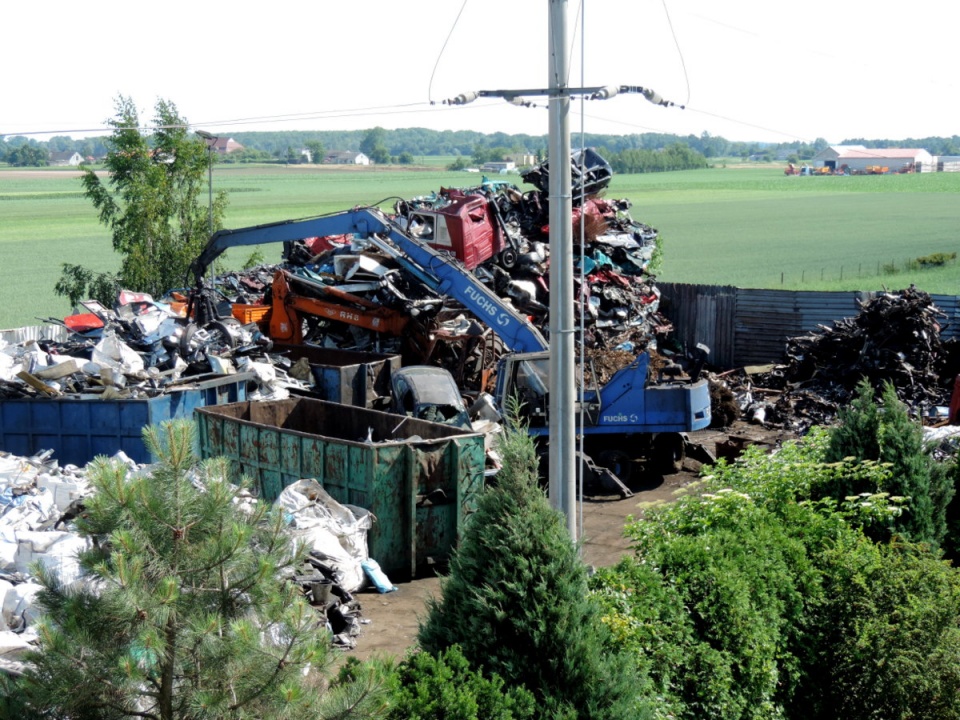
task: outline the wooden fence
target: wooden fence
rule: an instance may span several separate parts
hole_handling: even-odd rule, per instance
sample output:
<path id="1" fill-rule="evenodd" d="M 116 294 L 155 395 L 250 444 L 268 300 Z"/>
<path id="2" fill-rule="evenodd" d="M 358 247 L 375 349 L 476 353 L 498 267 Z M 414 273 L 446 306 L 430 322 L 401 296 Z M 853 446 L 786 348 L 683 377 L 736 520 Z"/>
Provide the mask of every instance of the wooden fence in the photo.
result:
<path id="1" fill-rule="evenodd" d="M 826 292 L 748 289 L 725 286 L 657 283 L 661 296 L 661 311 L 674 324 L 676 337 L 689 348 L 700 342 L 711 348 L 710 363 L 722 368 L 783 361 L 787 340 L 815 330 L 822 325 L 830 327 L 838 319 L 857 316 L 861 302 L 866 302 L 879 293 L 862 291 Z M 943 314 L 941 336 L 946 340 L 960 335 L 960 297 L 949 295 L 931 295 L 932 301 Z"/>

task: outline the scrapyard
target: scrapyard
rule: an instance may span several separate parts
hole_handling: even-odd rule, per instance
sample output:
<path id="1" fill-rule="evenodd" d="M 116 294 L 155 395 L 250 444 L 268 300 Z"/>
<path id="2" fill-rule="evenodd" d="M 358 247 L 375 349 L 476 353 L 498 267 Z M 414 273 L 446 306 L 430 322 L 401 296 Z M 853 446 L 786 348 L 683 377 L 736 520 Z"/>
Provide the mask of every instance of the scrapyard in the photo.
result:
<path id="1" fill-rule="evenodd" d="M 279 503 L 289 516 L 291 537 L 309 537 L 311 561 L 292 579 L 325 617 L 338 646 L 350 648 L 362 629 L 356 591 L 373 585 L 383 593 L 393 589 L 386 576 L 408 578 L 446 559 L 484 481 L 498 471 L 497 439 L 507 398 L 520 399 L 531 434 L 548 442 L 549 234 L 546 164 L 522 175 L 532 191 L 498 179 L 395 201 L 391 213 L 372 207 L 215 233 L 192 268 L 194 285 L 159 298 L 123 291 L 112 308 L 92 301 L 54 327 L 21 339 L 12 334 L 0 347 L 0 497 L 7 498 L 0 519 L 3 654 L 16 672 L 16 657 L 30 642 L 31 599 L 38 588 L 28 569 L 36 560 L 71 572 L 70 555 L 83 542 L 70 525 L 88 491 L 82 467 L 97 455 L 117 456 L 134 473 L 147 472 L 151 459 L 139 437 L 142 426 L 178 418 L 198 418 L 201 455 L 227 457 L 234 477 L 251 473 L 257 492 L 249 501 Z M 955 344 L 940 339 L 943 317 L 925 294 L 915 289 L 877 295 L 855 316 L 786 342 L 784 355 L 762 368 L 711 368 L 709 347 L 677 343 L 651 268 L 658 250 L 658 231 L 632 217 L 630 199 L 604 199 L 612 175 L 607 161 L 590 149 L 573 155 L 575 299 L 582 364 L 579 430 L 585 441 L 585 483 L 629 498 L 638 473 L 673 473 L 691 451 L 710 461 L 713 449 L 696 446 L 696 431 L 746 421 L 801 436 L 811 425 L 832 422 L 862 377 L 894 384 L 900 397 L 931 424 L 955 423 L 960 399 L 952 395 L 958 368 Z M 230 249 L 258 246 L 275 249 L 277 261 L 242 271 L 217 271 L 217 260 Z M 429 397 L 401 368 L 441 369 L 454 380 L 454 392 Z"/>
<path id="2" fill-rule="evenodd" d="M 0 351 L 0 443 L 9 464 L 10 547 L 4 569 L 14 610 L 6 625 L 20 639 L 8 645 L 14 658 L 28 636 L 29 599 L 37 588 L 27 573 L 30 561 L 64 562 L 53 540 L 73 548 L 81 540 L 70 529 L 70 512 L 83 507 L 83 465 L 98 455 L 117 455 L 135 473 L 147 471 L 151 459 L 137 436 L 143 425 L 195 415 L 201 419 L 201 452 L 269 446 L 265 433 L 322 444 L 329 469 L 331 453 L 350 452 L 339 478 L 357 477 L 356 447 L 383 449 L 362 465 L 381 468 L 396 451 L 422 471 L 407 496 L 396 498 L 392 476 L 352 488 L 317 469 L 314 479 L 291 473 L 262 452 L 256 461 L 258 500 L 305 507 L 324 518 L 311 565 L 296 581 L 325 610 L 337 643 L 348 648 L 357 632 L 355 589 L 377 582 L 377 562 L 402 578 L 445 559 L 484 479 L 497 471 L 496 438 L 502 409 L 493 397 L 504 358 L 518 359 L 510 367 L 530 378 L 511 381 L 536 411 L 533 424 L 545 435 L 545 380 L 532 370 L 548 351 L 549 255 L 547 203 L 541 189 L 521 192 L 512 184 L 485 180 L 477 187 L 453 188 L 398 202 L 389 216 L 374 208 L 357 208 L 325 218 L 217 233 L 194 267 L 196 287 L 158 299 L 125 290 L 109 308 L 92 301 L 54 327 L 21 339 L 11 334 Z M 649 358 L 671 325 L 659 311 L 659 293 L 647 269 L 656 248 L 657 231 L 630 218 L 628 200 L 606 201 L 596 195 L 610 182 L 610 167 L 593 151 L 574 158 L 572 170 L 585 194 L 573 212 L 581 250 L 577 295 L 584 319 L 583 344 L 589 358 L 585 393 L 593 392 L 595 409 L 609 404 L 602 393 L 635 386 L 643 393 L 648 375 L 661 392 L 649 398 L 627 391 L 631 412 L 610 412 L 622 432 L 674 438 L 710 423 L 706 382 L 697 379 L 707 354 Z M 445 402 L 413 403 L 413 388 L 393 380 L 404 366 L 427 366 L 448 372 L 471 411 L 468 429 L 452 428 Z M 213 262 L 228 246 L 274 242 L 283 242 L 279 262 L 240 272 L 208 273 Z M 608 451 L 603 467 L 590 462 L 595 478 L 627 495 L 628 460 Z M 297 427 L 277 418 L 276 412 L 317 415 L 328 402 L 341 403 L 337 423 Z M 329 527 L 331 515 L 346 519 L 359 552 L 344 560 L 336 551 L 346 531 Z M 674 442 L 662 451 L 674 464 L 684 449 Z M 63 474 L 67 488 L 54 497 L 47 488 Z M 233 463 L 237 472 L 253 467 L 248 456 Z M 596 411 L 587 424 L 609 431 Z M 524 179 L 545 182 L 546 166 Z M 383 410 L 413 417 L 401 423 Z M 699 395 L 699 405 L 691 412 L 690 393 Z M 303 461 L 316 445 L 297 450 Z M 396 516 L 409 505 L 414 516 Z M 292 501 L 290 494 L 314 483 Z"/>

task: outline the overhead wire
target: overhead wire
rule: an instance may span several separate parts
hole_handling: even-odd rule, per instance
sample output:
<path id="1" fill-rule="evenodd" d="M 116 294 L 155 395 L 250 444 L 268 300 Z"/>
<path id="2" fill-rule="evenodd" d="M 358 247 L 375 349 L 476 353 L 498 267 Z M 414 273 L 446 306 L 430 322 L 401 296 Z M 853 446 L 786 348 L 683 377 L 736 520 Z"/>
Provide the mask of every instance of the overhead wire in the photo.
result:
<path id="1" fill-rule="evenodd" d="M 232 126 L 258 123 L 275 123 L 302 120 L 313 120 L 336 119 L 347 117 L 382 116 L 437 112 L 447 112 L 447 108 L 430 107 L 428 103 L 421 101 L 416 103 L 352 109 L 343 109 L 273 116 L 261 116 L 223 120 L 209 120 L 193 121 L 184 125 L 162 125 L 148 124 L 137 126 L 137 130 L 148 131 L 163 129 L 220 126 Z M 46 129 L 11 132 L 0 132 L 0 137 L 73 134 L 84 132 L 97 133 L 114 131 L 116 126 L 104 125 L 99 127 Z M 455 105 L 452 110 L 466 110 L 471 108 Z M 487 107 L 496 103 L 488 102 L 474 107 Z"/>
<path id="2" fill-rule="evenodd" d="M 439 52 L 430 77 L 427 101 L 387 105 L 344 108 L 325 110 L 191 122 L 190 127 L 237 126 L 256 124 L 270 124 L 299 121 L 353 118 L 375 115 L 394 116 L 399 115 L 446 111 L 453 109 L 468 109 L 463 106 L 450 106 L 440 109 L 432 98 L 432 88 L 436 73 L 451 39 L 461 20 L 469 0 L 464 0 Z M 691 94 L 690 80 L 683 49 L 674 25 L 667 0 L 661 0 L 665 16 L 678 56 L 685 82 L 687 100 L 684 104 L 690 112 L 742 126 L 778 135 L 800 142 L 810 142 L 809 138 L 794 133 L 689 106 Z M 66 128 L 9 132 L 0 132 L 0 137 L 93 133 L 108 133 L 116 128 L 105 125 L 97 127 Z M 594 119 L 644 131 L 673 134 L 669 131 L 629 122 L 595 115 L 585 115 Z M 703 19 L 746 34 L 758 35 L 752 31 L 699 15 Z M 144 131 L 157 130 L 163 127 L 148 124 L 137 128 Z M 577 25 L 585 21 L 582 3 L 581 10 L 576 16 Z M 570 46 L 572 51 L 577 30 L 576 24 Z M 585 43 L 585 36 L 581 31 L 581 46 Z M 567 87 L 572 68 L 568 68 Z M 580 54 L 586 54 L 583 46 Z"/>
<path id="3" fill-rule="evenodd" d="M 689 75 L 686 66 L 684 55 L 679 42 L 672 20 L 669 9 L 667 5 L 667 0 L 661 0 L 664 11 L 670 30 L 680 61 L 686 86 L 686 101 L 682 104 L 685 106 L 689 105 L 691 94 Z"/>
<path id="4" fill-rule="evenodd" d="M 467 4 L 468 0 L 463 0 L 461 7 L 439 52 L 431 74 L 428 86 L 428 101 L 431 105 L 435 103 L 432 99 L 432 87 L 435 75 L 440 63 L 441 59 L 452 36 L 457 26 Z"/>

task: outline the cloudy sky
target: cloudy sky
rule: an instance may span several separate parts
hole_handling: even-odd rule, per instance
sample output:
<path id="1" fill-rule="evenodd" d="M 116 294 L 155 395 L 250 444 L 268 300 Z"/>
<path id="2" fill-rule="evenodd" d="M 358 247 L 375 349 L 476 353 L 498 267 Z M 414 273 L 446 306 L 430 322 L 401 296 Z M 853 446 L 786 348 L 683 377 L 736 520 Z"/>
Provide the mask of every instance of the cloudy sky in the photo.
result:
<path id="1" fill-rule="evenodd" d="M 7 3 L 0 57 L 4 78 L 0 92 L 0 134 L 71 135 L 78 137 L 100 134 L 119 94 L 134 98 L 146 122 L 158 97 L 171 100 L 193 126 L 221 134 L 255 130 L 320 130 L 417 127 L 546 134 L 548 114 L 544 98 L 530 98 L 538 107 L 515 107 L 494 98 L 458 108 L 442 102 L 468 90 L 539 89 L 549 86 L 547 42 L 549 0 L 277 0 L 271 3 L 172 0 L 162 3 L 51 0 L 40 14 L 32 2 Z M 638 85 L 651 88 L 680 107 L 659 108 L 634 95 L 572 105 L 571 132 L 709 134 L 733 140 L 778 142 L 851 139 L 899 139 L 960 134 L 960 84 L 953 32 L 960 26 L 960 4 L 954 0 L 916 0 L 896 6 L 860 0 L 603 0 L 569 1 L 571 87 Z"/>

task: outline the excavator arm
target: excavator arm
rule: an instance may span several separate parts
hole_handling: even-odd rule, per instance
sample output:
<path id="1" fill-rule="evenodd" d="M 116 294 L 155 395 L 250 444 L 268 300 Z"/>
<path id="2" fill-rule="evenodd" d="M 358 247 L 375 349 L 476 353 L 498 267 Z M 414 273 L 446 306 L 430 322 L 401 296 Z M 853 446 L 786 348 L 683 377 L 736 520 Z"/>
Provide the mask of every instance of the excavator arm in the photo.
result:
<path id="1" fill-rule="evenodd" d="M 481 282 L 455 259 L 413 238 L 376 208 L 357 208 L 329 215 L 261 225 L 238 229 L 227 229 L 216 232 L 191 267 L 197 286 L 202 287 L 203 277 L 210 265 L 228 248 L 280 242 L 296 241 L 308 237 L 321 237 L 350 234 L 369 239 L 379 248 L 390 255 L 428 287 L 438 293 L 454 298 L 492 328 L 509 350 L 524 352 L 543 351 L 549 347 L 542 335 L 530 321 Z"/>

